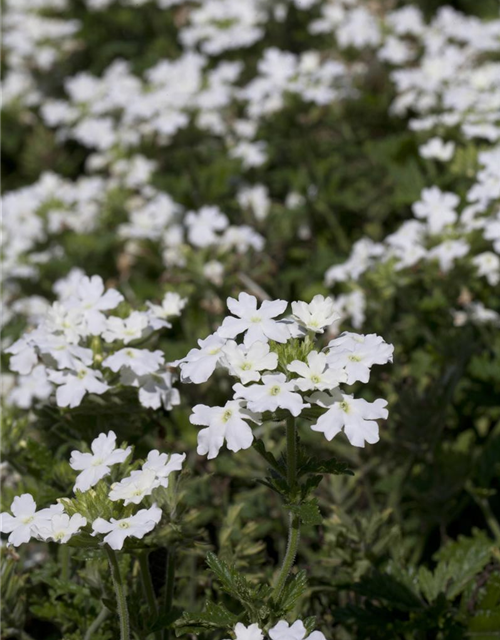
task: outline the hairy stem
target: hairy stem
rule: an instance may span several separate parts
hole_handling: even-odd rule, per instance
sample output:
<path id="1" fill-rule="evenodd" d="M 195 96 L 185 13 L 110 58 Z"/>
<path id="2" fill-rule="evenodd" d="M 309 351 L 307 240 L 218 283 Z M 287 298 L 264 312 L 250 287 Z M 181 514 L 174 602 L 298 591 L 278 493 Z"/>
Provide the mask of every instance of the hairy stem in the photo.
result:
<path id="1" fill-rule="evenodd" d="M 149 568 L 148 555 L 147 553 L 143 553 L 138 556 L 141 578 L 143 588 L 152 618 L 156 618 L 158 614 L 158 609 L 150 572 Z M 154 634 L 156 640 L 161 640 L 162 636 L 161 632 L 159 631 Z"/>
<path id="2" fill-rule="evenodd" d="M 94 634 L 105 620 L 106 620 L 110 613 L 110 612 L 104 605 L 103 607 L 98 615 L 89 626 L 84 636 L 83 640 L 92 640 Z"/>
<path id="3" fill-rule="evenodd" d="M 130 632 L 129 617 L 125 592 L 125 586 L 120 571 L 116 554 L 108 544 L 104 546 L 108 559 L 115 590 L 120 626 L 120 640 L 130 640 Z"/>
<path id="4" fill-rule="evenodd" d="M 291 513 L 289 517 L 289 529 L 287 546 L 284 559 L 272 595 L 274 599 L 278 598 L 287 580 L 295 561 L 300 537 L 300 517 L 296 514 Z M 291 494 L 293 494 L 296 485 L 297 477 L 297 444 L 296 427 L 294 417 L 287 418 L 286 429 L 287 453 L 287 478 Z"/>
<path id="5" fill-rule="evenodd" d="M 165 614 L 170 612 L 172 610 L 175 578 L 175 551 L 174 548 L 167 550 L 167 554 L 165 576 L 163 610 Z M 170 634 L 168 629 L 165 629 L 163 635 L 163 640 L 168 640 Z"/>
<path id="6" fill-rule="evenodd" d="M 286 583 L 287 579 L 294 564 L 297 552 L 300 536 L 300 517 L 295 514 L 290 514 L 290 521 L 287 547 L 282 566 L 275 586 L 272 595 L 273 599 L 276 600 L 279 596 Z"/>
<path id="7" fill-rule="evenodd" d="M 69 581 L 70 577 L 70 547 L 65 544 L 60 546 L 59 552 L 59 556 L 61 564 L 61 580 L 65 581 Z"/>

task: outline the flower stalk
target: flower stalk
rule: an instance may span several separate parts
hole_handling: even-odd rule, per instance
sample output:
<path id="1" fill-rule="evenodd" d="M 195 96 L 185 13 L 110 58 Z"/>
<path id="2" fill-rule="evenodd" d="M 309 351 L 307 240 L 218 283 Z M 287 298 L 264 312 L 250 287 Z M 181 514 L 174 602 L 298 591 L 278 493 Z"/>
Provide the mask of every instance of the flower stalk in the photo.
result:
<path id="1" fill-rule="evenodd" d="M 129 617 L 125 591 L 125 586 L 121 574 L 116 554 L 109 545 L 103 545 L 108 558 L 116 596 L 120 627 L 120 640 L 130 640 L 130 630 Z"/>
<path id="2" fill-rule="evenodd" d="M 287 546 L 282 566 L 280 570 L 272 596 L 275 600 L 280 596 L 281 592 L 285 585 L 296 558 L 300 536 L 300 516 L 294 513 L 290 513 L 289 520 L 289 529 Z M 286 422 L 287 462 L 287 478 L 291 496 L 293 496 L 295 490 L 297 479 L 297 439 L 295 419 L 293 417 L 289 417 Z"/>
<path id="3" fill-rule="evenodd" d="M 148 558 L 148 552 L 139 554 L 138 558 L 141 578 L 143 589 L 150 611 L 150 613 L 153 619 L 157 617 L 158 613 L 158 609 L 150 572 Z M 160 631 L 154 633 L 155 640 L 161 640 L 162 636 Z"/>

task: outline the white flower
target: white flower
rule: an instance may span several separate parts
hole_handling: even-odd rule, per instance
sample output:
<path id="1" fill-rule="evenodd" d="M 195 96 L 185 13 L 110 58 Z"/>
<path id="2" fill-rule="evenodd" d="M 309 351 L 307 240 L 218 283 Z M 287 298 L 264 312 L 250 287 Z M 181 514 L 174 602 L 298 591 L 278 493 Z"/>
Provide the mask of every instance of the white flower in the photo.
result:
<path id="1" fill-rule="evenodd" d="M 68 342 L 64 335 L 46 334 L 35 340 L 35 342 L 41 353 L 50 355 L 56 362 L 59 368 L 78 369 L 82 364 L 86 366 L 91 365 L 93 358 L 92 350 Z"/>
<path id="2" fill-rule="evenodd" d="M 29 375 L 18 377 L 14 387 L 8 395 L 8 401 L 18 407 L 25 409 L 29 409 L 35 399 L 40 400 L 47 400 L 50 396 L 54 388 L 52 384 L 48 381 L 46 368 L 42 365 L 38 365 L 33 369 Z"/>
<path id="3" fill-rule="evenodd" d="M 86 337 L 89 333 L 83 316 L 80 309 L 76 308 L 69 308 L 58 302 L 54 302 L 44 319 L 43 328 L 50 333 L 62 333 L 69 342 L 74 343 L 78 343 L 82 337 Z M 105 319 L 101 313 L 102 318 L 100 327 L 102 330 Z"/>
<path id="4" fill-rule="evenodd" d="M 236 317 L 230 316 L 225 318 L 217 333 L 224 338 L 234 338 L 241 333 L 245 332 L 244 343 L 247 347 L 258 341 L 266 342 L 272 340 L 282 343 L 286 342 L 290 337 L 287 327 L 272 319 L 284 313 L 288 303 L 282 300 L 264 301 L 259 309 L 257 309 L 257 298 L 242 291 L 237 299 L 227 298 L 227 305 L 229 309 Z"/>
<path id="5" fill-rule="evenodd" d="M 441 138 L 435 137 L 429 140 L 423 145 L 419 147 L 419 152 L 421 157 L 429 159 L 430 158 L 439 160 L 445 162 L 451 159 L 455 151 L 455 145 L 452 141 L 445 143 Z"/>
<path id="6" fill-rule="evenodd" d="M 106 319 L 106 327 L 102 334 L 103 338 L 108 342 L 112 342 L 116 340 L 121 340 L 125 344 L 143 337 L 147 328 L 149 323 L 148 314 L 137 311 L 133 311 L 128 317 L 124 319 L 113 316 Z"/>
<path id="7" fill-rule="evenodd" d="M 85 492 L 100 481 L 104 477 L 110 473 L 110 466 L 124 462 L 131 452 L 131 446 L 124 449 L 116 449 L 116 435 L 113 431 L 109 431 L 108 434 L 102 433 L 91 443 L 91 447 L 92 453 L 83 453 L 76 450 L 72 451 L 69 463 L 72 469 L 83 472 L 77 476 L 74 489 Z"/>
<path id="8" fill-rule="evenodd" d="M 164 364 L 164 354 L 159 350 L 152 352 L 146 349 L 126 348 L 118 351 L 112 355 L 107 357 L 103 362 L 103 366 L 109 368 L 115 373 L 124 367 L 129 367 L 136 375 L 141 376 L 155 372 Z"/>
<path id="9" fill-rule="evenodd" d="M 185 218 L 185 222 L 188 228 L 188 240 L 196 247 L 207 247 L 217 243 L 219 239 L 216 233 L 218 231 L 223 231 L 229 224 L 228 218 L 215 206 L 204 206 L 197 212 L 189 212 Z"/>
<path id="10" fill-rule="evenodd" d="M 323 333 L 324 329 L 340 319 L 340 316 L 336 310 L 334 300 L 330 298 L 320 295 L 316 295 L 309 304 L 301 301 L 292 302 L 292 317 L 301 325 L 307 329 L 319 333 Z"/>
<path id="11" fill-rule="evenodd" d="M 379 441 L 379 428 L 376 419 L 389 417 L 386 407 L 387 403 L 384 399 L 378 399 L 374 402 L 370 403 L 363 399 L 355 399 L 349 395 L 344 395 L 338 392 L 331 396 L 324 392 L 317 392 L 308 399 L 320 406 L 328 409 L 310 429 L 323 433 L 329 442 L 343 429 L 349 441 L 353 446 L 364 447 L 365 442 L 373 444 Z"/>
<path id="12" fill-rule="evenodd" d="M 216 366 L 224 354 L 222 349 L 226 343 L 226 340 L 216 333 L 209 336 L 202 340 L 198 340 L 199 349 L 194 348 L 182 359 L 172 364 L 180 364 L 181 382 L 190 382 L 199 384 L 207 381 L 214 371 Z"/>
<path id="13" fill-rule="evenodd" d="M 160 521 L 162 516 L 162 511 L 155 504 L 148 509 L 139 510 L 135 515 L 122 519 L 118 520 L 111 518 L 110 522 L 102 518 L 98 518 L 92 523 L 93 531 L 93 535 L 100 533 L 105 535 L 103 542 L 108 544 L 113 550 L 121 550 L 127 537 L 133 537 L 141 539 L 148 533 L 151 532 Z"/>
<path id="14" fill-rule="evenodd" d="M 429 251 L 427 256 L 429 260 L 437 259 L 441 270 L 446 273 L 452 268 L 457 258 L 464 257 L 470 251 L 470 246 L 464 239 L 459 239 L 457 240 L 447 240 L 436 246 Z"/>
<path id="15" fill-rule="evenodd" d="M 45 541 L 50 540 L 64 544 L 83 527 L 87 524 L 86 518 L 77 513 L 71 516 L 65 513 L 59 514 L 55 513 L 52 517 L 41 524 L 34 525 L 39 536 Z"/>
<path id="16" fill-rule="evenodd" d="M 445 226 L 456 222 L 458 216 L 455 210 L 459 203 L 460 199 L 456 194 L 448 192 L 442 192 L 439 188 L 434 186 L 423 190 L 421 194 L 422 199 L 413 204 L 412 208 L 414 213 L 417 218 L 426 219 L 429 231 L 432 234 L 440 233 Z"/>
<path id="17" fill-rule="evenodd" d="M 48 371 L 49 380 L 59 385 L 56 392 L 56 399 L 58 407 L 68 407 L 73 408 L 80 405 L 85 393 L 92 393 L 100 395 L 106 392 L 110 387 L 105 383 L 100 380 L 103 378 L 101 371 L 91 369 L 82 365 L 75 371 Z"/>
<path id="18" fill-rule="evenodd" d="M 63 506 L 58 504 L 36 512 L 36 504 L 32 496 L 28 493 L 15 497 L 11 505 L 12 515 L 8 513 L 4 512 L 0 514 L 0 531 L 3 533 L 9 533 L 8 544 L 17 547 L 24 543 L 30 542 L 31 537 L 37 534 L 36 527 L 43 524 L 46 520 L 50 520 L 51 516 L 63 513 Z"/>
<path id="19" fill-rule="evenodd" d="M 245 188 L 239 191 L 237 198 L 239 205 L 243 208 L 250 209 L 257 220 L 264 220 L 268 215 L 271 205 L 271 203 L 267 187 L 263 185 L 255 185 L 255 186 Z"/>
<path id="20" fill-rule="evenodd" d="M 139 387 L 139 400 L 142 406 L 148 408 L 157 409 L 163 406 L 166 410 L 171 410 L 173 406 L 179 405 L 181 401 L 179 391 L 173 387 L 173 374 L 169 371 L 159 372 L 159 371 L 141 376 L 137 376 L 134 372 L 127 368 L 121 369 L 120 379 L 121 385 Z"/>
<path id="21" fill-rule="evenodd" d="M 33 368 L 38 362 L 38 357 L 29 335 L 19 339 L 4 351 L 12 356 L 10 359 L 9 366 L 10 370 L 18 373 L 22 375 L 27 375 L 31 372 Z"/>
<path id="22" fill-rule="evenodd" d="M 160 485 L 155 473 L 153 470 L 137 470 L 132 472 L 129 476 L 123 479 L 118 483 L 113 483 L 109 496 L 111 501 L 123 500 L 125 506 L 132 503 L 137 505 L 146 496 L 151 494 L 153 490 Z"/>
<path id="23" fill-rule="evenodd" d="M 295 385 L 295 381 L 287 382 L 285 375 L 281 373 L 272 375 L 264 375 L 262 378 L 262 384 L 253 384 L 247 387 L 239 383 L 233 386 L 235 393 L 235 398 L 245 399 L 250 410 L 260 413 L 267 411 L 274 411 L 279 408 L 286 409 L 294 416 L 297 417 L 303 409 L 311 405 L 304 404 L 302 398 L 298 393 L 294 393 Z"/>
<path id="24" fill-rule="evenodd" d="M 71 309 L 75 308 L 82 312 L 86 320 L 88 331 L 92 334 L 99 334 L 103 331 L 105 324 L 105 317 L 101 312 L 105 310 L 110 310 L 116 308 L 124 298 L 120 293 L 115 290 L 111 289 L 105 292 L 104 283 L 100 276 L 95 275 L 90 278 L 86 276 L 82 277 L 76 289 L 76 293 L 67 300 L 67 306 Z"/>
<path id="25" fill-rule="evenodd" d="M 327 355 L 313 351 L 307 355 L 307 363 L 297 360 L 294 361 L 287 366 L 289 371 L 299 374 L 302 378 L 294 379 L 295 386 L 302 391 L 317 390 L 322 391 L 335 388 L 342 382 L 347 382 L 347 375 L 344 369 L 340 367 L 330 368 L 327 363 Z"/>
<path id="26" fill-rule="evenodd" d="M 271 352 L 268 342 L 254 342 L 248 349 L 243 345 L 238 345 L 231 339 L 223 348 L 224 357 L 222 362 L 228 369 L 231 374 L 238 377 L 243 384 L 260 381 L 261 375 L 260 371 L 272 371 L 276 369 L 278 362 L 278 357 L 276 353 Z"/>
<path id="27" fill-rule="evenodd" d="M 156 305 L 150 302 L 146 302 L 149 308 L 151 323 L 154 329 L 163 327 L 167 328 L 171 326 L 167 319 L 180 316 L 182 311 L 188 302 L 187 298 L 183 298 L 177 293 L 169 292 L 164 295 L 161 305 Z"/>
<path id="28" fill-rule="evenodd" d="M 142 465 L 142 470 L 134 471 L 120 482 L 113 484 L 112 488 L 109 494 L 109 498 L 114 501 L 119 500 L 124 500 L 125 506 L 131 503 L 138 504 L 146 496 L 151 494 L 154 489 L 161 486 L 165 488 L 168 487 L 168 476 L 174 471 L 180 470 L 187 454 L 173 454 L 169 456 L 165 453 L 161 453 L 157 450 L 154 450 L 149 453 L 146 462 Z"/>
<path id="29" fill-rule="evenodd" d="M 492 286 L 496 286 L 500 281 L 500 257 L 491 251 L 487 251 L 475 256 L 472 261 L 478 270 L 478 276 L 485 276 L 488 282 Z"/>
<path id="30" fill-rule="evenodd" d="M 199 455 L 208 454 L 209 459 L 216 458 L 225 440 L 229 450 L 236 452 L 242 449 L 248 449 L 252 444 L 254 438 L 252 430 L 246 421 L 250 420 L 258 423 L 259 416 L 243 408 L 243 402 L 233 400 L 226 403 L 225 407 L 209 407 L 205 405 L 196 405 L 189 419 L 192 424 L 208 426 L 200 431 L 198 435 L 198 446 L 197 451 Z"/>
<path id="31" fill-rule="evenodd" d="M 241 623 L 237 623 L 234 629 L 235 640 L 264 640 L 264 636 L 258 625 L 255 623 L 247 627 Z"/>
<path id="32" fill-rule="evenodd" d="M 273 628 L 269 630 L 269 635 L 272 640 L 305 640 L 307 633 L 307 631 L 302 621 L 298 620 L 290 626 L 285 620 L 280 620 Z M 323 632 L 315 631 L 306 637 L 309 640 L 326 640 Z"/>
<path id="33" fill-rule="evenodd" d="M 375 334 L 363 335 L 345 332 L 340 337 L 330 342 L 328 346 L 327 361 L 330 366 L 336 368 L 344 368 L 347 374 L 347 383 L 352 384 L 357 381 L 368 382 L 370 377 L 370 368 L 375 364 L 382 365 L 388 362 L 392 362 L 394 347 Z"/>

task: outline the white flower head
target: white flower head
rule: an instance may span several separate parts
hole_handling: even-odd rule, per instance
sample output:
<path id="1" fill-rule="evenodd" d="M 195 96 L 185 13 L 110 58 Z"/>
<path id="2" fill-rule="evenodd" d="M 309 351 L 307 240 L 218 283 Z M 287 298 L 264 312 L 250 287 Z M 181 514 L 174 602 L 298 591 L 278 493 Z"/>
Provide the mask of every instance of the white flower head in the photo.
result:
<path id="1" fill-rule="evenodd" d="M 108 434 L 102 433 L 91 443 L 91 447 L 92 453 L 83 453 L 75 450 L 71 452 L 70 464 L 71 468 L 81 472 L 76 479 L 74 489 L 82 492 L 86 491 L 95 485 L 104 477 L 110 473 L 110 466 L 124 462 L 131 452 L 131 446 L 124 449 L 116 449 L 116 435 L 113 431 L 109 431 Z"/>
<path id="2" fill-rule="evenodd" d="M 134 310 L 128 317 L 124 319 L 114 316 L 107 318 L 106 323 L 106 327 L 102 334 L 103 338 L 108 342 L 112 342 L 120 339 L 124 344 L 128 344 L 133 341 L 140 339 L 146 335 L 149 323 L 148 314 Z"/>
<path id="3" fill-rule="evenodd" d="M 376 364 L 382 365 L 392 361 L 394 348 L 392 344 L 387 344 L 381 337 L 375 334 L 364 335 L 347 332 L 329 343 L 329 350 L 327 354 L 327 361 L 330 366 L 336 368 L 344 368 L 347 374 L 347 383 L 352 384 L 357 381 L 365 383 L 369 380 L 371 367 Z"/>
<path id="4" fill-rule="evenodd" d="M 160 350 L 152 351 L 146 349 L 124 348 L 109 356 L 102 362 L 103 366 L 109 368 L 113 371 L 116 372 L 125 367 L 130 368 L 133 372 L 139 376 L 150 374 L 156 372 L 164 363 L 164 355 Z"/>
<path id="5" fill-rule="evenodd" d="M 245 331 L 244 343 L 248 348 L 255 342 L 273 340 L 284 344 L 291 337 L 286 326 L 274 319 L 284 313 L 288 303 L 282 300 L 264 301 L 259 309 L 257 309 L 257 298 L 242 291 L 237 299 L 227 298 L 227 306 L 234 315 L 225 318 L 217 333 L 224 338 L 234 338 Z"/>
<path id="6" fill-rule="evenodd" d="M 58 385 L 56 393 L 56 402 L 59 407 L 68 407 L 73 408 L 79 406 L 86 393 L 91 393 L 101 395 L 107 391 L 110 387 L 102 381 L 103 374 L 99 371 L 82 365 L 75 371 L 48 371 L 48 379 Z"/>
<path id="7" fill-rule="evenodd" d="M 272 640 L 303 640 L 307 637 L 308 640 L 326 640 L 324 634 L 318 631 L 314 631 L 309 635 L 307 635 L 307 631 L 302 621 L 298 620 L 291 625 L 282 619 L 273 628 L 269 630 L 269 635 Z"/>
<path id="8" fill-rule="evenodd" d="M 240 398 L 246 400 L 249 409 L 258 413 L 269 411 L 273 412 L 279 408 L 288 410 L 293 416 L 297 417 L 303 409 L 311 406 L 304 403 L 300 394 L 294 392 L 295 388 L 295 381 L 287 381 L 285 374 L 279 373 L 280 374 L 266 375 L 262 377 L 262 384 L 253 384 L 246 387 L 239 383 L 235 384 L 233 388 L 235 392 L 235 398 Z"/>
<path id="9" fill-rule="evenodd" d="M 327 440 L 331 440 L 343 430 L 349 441 L 353 446 L 364 447 L 366 442 L 373 444 L 379 441 L 379 427 L 375 420 L 388 418 L 387 401 L 379 399 L 371 403 L 363 399 L 355 399 L 350 395 L 345 395 L 338 392 L 330 395 L 324 392 L 318 392 L 309 397 L 310 401 L 328 409 L 311 428 L 313 431 L 323 432 Z"/>
<path id="10" fill-rule="evenodd" d="M 347 382 L 347 373 L 342 367 L 330 368 L 327 363 L 327 355 L 316 351 L 311 351 L 307 357 L 307 363 L 297 360 L 294 361 L 288 365 L 288 370 L 298 374 L 301 378 L 294 380 L 296 387 L 302 391 L 306 391 L 315 390 L 322 391 L 335 388 L 342 382 Z"/>
<path id="11" fill-rule="evenodd" d="M 111 518 L 110 522 L 102 518 L 97 518 L 92 524 L 94 536 L 98 534 L 106 534 L 102 541 L 115 550 L 121 550 L 127 537 L 133 537 L 141 539 L 148 533 L 151 532 L 160 521 L 162 516 L 162 511 L 155 504 L 148 509 L 139 510 L 135 515 L 118 520 Z"/>
<path id="12" fill-rule="evenodd" d="M 216 457 L 225 441 L 228 449 L 234 452 L 249 448 L 252 444 L 254 438 L 252 430 L 247 421 L 258 422 L 260 417 L 251 411 L 243 408 L 244 402 L 233 400 L 226 403 L 225 407 L 209 407 L 205 405 L 196 405 L 190 417 L 191 424 L 207 426 L 198 433 L 198 446 L 197 451 L 199 455 L 208 455 L 208 460 Z"/>
<path id="13" fill-rule="evenodd" d="M 239 622 L 234 628 L 235 640 L 264 640 L 264 636 L 262 631 L 256 623 L 246 626 Z"/>
<path id="14" fill-rule="evenodd" d="M 207 381 L 212 374 L 223 355 L 223 348 L 226 344 L 226 340 L 216 333 L 202 340 L 198 340 L 199 348 L 194 348 L 182 359 L 173 364 L 180 364 L 180 374 L 182 382 L 190 382 L 199 384 Z"/>
<path id="15" fill-rule="evenodd" d="M 335 303 L 332 298 L 316 295 L 310 303 L 300 301 L 292 302 L 292 315 L 293 319 L 310 331 L 318 333 L 323 333 L 325 329 L 341 318 L 337 311 Z"/>
<path id="16" fill-rule="evenodd" d="M 27 494 L 15 497 L 11 505 L 11 509 L 12 515 L 6 512 L 0 514 L 0 531 L 3 533 L 9 533 L 8 544 L 17 547 L 24 543 L 29 542 L 32 537 L 37 535 L 37 527 L 42 526 L 46 521 L 50 521 L 53 515 L 63 513 L 63 506 L 58 504 L 36 512 L 36 504 L 31 494 Z"/>
<path id="17" fill-rule="evenodd" d="M 86 518 L 77 513 L 70 516 L 65 513 L 61 514 L 57 513 L 42 523 L 35 524 L 35 528 L 39 536 L 45 541 L 50 540 L 63 544 L 69 541 L 70 538 L 77 533 L 87 524 Z"/>
<path id="18" fill-rule="evenodd" d="M 278 358 L 277 354 L 270 351 L 269 343 L 260 341 L 254 342 L 248 349 L 243 345 L 237 345 L 235 341 L 229 340 L 223 348 L 224 356 L 222 362 L 228 369 L 231 374 L 238 377 L 243 384 L 260 381 L 261 375 L 260 371 L 274 371 L 278 364 Z"/>

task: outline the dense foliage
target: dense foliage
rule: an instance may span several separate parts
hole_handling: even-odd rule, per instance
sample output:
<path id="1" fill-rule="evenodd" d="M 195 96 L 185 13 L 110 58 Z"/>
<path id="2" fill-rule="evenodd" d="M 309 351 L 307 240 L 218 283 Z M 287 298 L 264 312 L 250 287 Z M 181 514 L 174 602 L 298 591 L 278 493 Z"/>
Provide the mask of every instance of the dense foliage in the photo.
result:
<path id="1" fill-rule="evenodd" d="M 3 22 L 3 183 L 4 199 L 2 373 L 2 638 L 35 639 L 190 638 L 252 640 L 495 639 L 500 633 L 500 28 L 497 2 L 358 0 L 5 0 Z"/>

